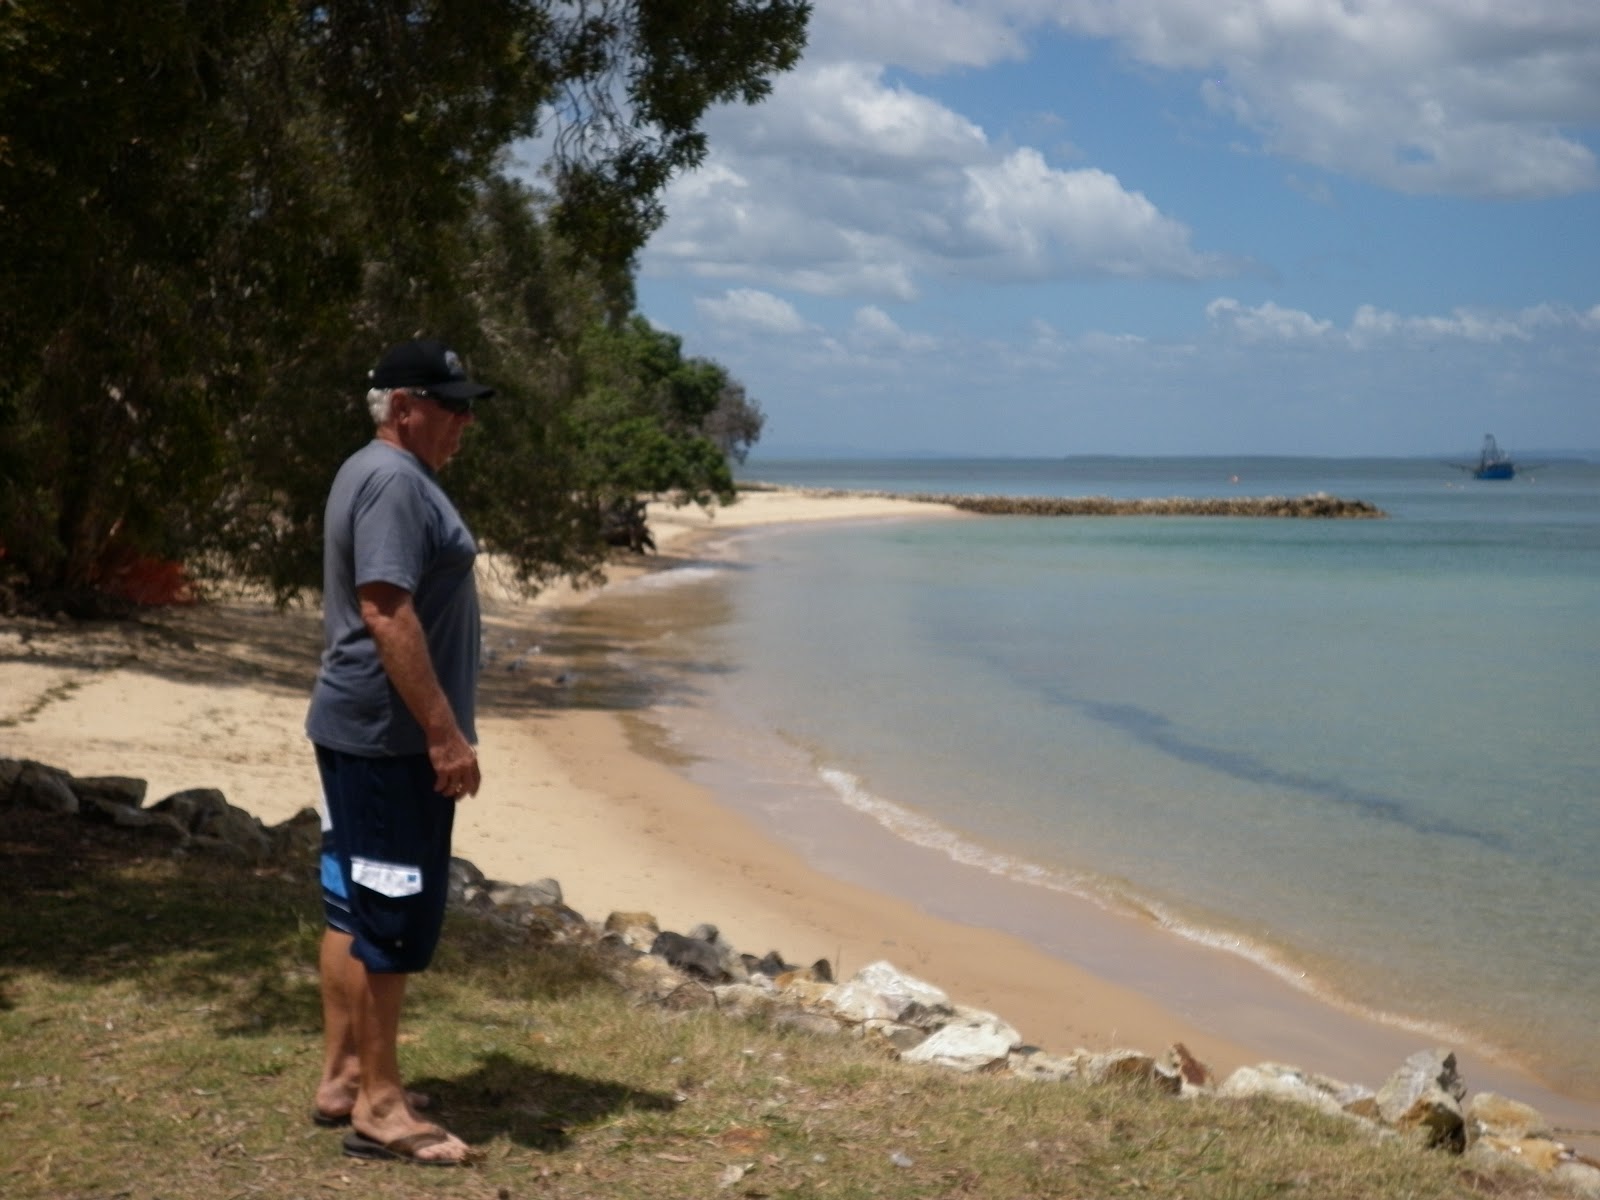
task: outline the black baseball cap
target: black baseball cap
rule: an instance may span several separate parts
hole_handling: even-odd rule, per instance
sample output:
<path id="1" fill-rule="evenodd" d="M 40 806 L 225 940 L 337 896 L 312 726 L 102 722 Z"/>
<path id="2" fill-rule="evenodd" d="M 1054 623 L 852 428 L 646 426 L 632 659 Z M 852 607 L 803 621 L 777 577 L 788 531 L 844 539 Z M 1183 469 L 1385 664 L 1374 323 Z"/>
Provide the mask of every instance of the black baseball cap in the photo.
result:
<path id="1" fill-rule="evenodd" d="M 369 373 L 370 386 L 378 388 L 416 388 L 439 398 L 463 403 L 494 396 L 494 389 L 470 380 L 458 355 L 438 339 L 424 338 L 405 341 L 390 348 Z"/>

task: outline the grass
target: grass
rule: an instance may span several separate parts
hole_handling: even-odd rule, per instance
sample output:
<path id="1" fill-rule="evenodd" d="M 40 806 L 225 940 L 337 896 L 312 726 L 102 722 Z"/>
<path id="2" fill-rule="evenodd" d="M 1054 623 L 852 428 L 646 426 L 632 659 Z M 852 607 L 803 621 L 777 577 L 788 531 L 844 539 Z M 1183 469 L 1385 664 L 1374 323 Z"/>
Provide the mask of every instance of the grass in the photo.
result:
<path id="1" fill-rule="evenodd" d="M 434 1096 L 443 1119 L 482 1153 L 471 1170 L 431 1170 L 342 1158 L 336 1132 L 314 1128 L 307 1117 L 321 1052 L 314 958 L 321 927 L 309 870 L 263 872 L 134 854 L 108 830 L 29 814 L 0 811 L 0 864 L 8 899 L 0 933 L 0 1195 L 12 1200 L 229 1200 L 341 1196 L 512 1198 L 783 1197 L 1178 1197 L 1253 1200 L 1278 1197 L 1530 1197 L 1548 1194 L 1532 1174 L 1488 1171 L 1286 1105 L 1177 1101 L 1114 1088 L 1080 1088 L 911 1068 L 861 1041 L 804 1034 L 768 1023 L 644 1006 L 614 986 L 591 951 L 528 944 L 513 933 L 453 916 L 434 970 L 414 978 L 401 1050 L 410 1083 Z"/>

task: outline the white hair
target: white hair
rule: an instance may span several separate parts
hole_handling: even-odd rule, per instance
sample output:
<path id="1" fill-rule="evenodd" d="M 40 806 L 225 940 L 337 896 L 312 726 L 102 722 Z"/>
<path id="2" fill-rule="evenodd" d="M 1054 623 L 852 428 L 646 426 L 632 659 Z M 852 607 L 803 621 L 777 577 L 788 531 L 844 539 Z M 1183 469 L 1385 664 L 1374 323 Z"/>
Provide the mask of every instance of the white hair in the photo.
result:
<path id="1" fill-rule="evenodd" d="M 373 387 L 367 392 L 367 406 L 375 425 L 382 426 L 389 420 L 393 392 L 398 389 Z"/>

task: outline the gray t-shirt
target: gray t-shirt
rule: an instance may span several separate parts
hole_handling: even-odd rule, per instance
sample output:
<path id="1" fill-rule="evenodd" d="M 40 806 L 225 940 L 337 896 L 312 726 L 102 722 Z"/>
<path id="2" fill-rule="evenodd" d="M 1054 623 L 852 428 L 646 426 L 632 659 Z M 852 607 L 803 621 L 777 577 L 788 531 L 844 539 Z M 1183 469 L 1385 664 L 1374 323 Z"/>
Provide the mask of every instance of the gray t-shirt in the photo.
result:
<path id="1" fill-rule="evenodd" d="M 477 547 L 469 531 L 428 467 L 409 452 L 377 439 L 347 459 L 333 480 L 325 512 L 324 561 L 324 652 L 305 727 L 314 744 L 371 758 L 426 752 L 425 735 L 388 679 L 360 612 L 357 588 L 376 581 L 392 584 L 409 592 L 426 637 L 431 663 L 465 737 L 475 744 L 475 699 L 480 653 L 480 614 L 473 570 Z"/>

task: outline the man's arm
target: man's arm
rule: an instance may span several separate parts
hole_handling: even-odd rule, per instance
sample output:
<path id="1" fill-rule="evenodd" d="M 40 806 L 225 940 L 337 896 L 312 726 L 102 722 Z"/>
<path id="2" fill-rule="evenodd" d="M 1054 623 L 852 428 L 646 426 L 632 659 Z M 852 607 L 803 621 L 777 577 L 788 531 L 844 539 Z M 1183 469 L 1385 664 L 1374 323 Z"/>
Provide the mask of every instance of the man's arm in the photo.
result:
<path id="1" fill-rule="evenodd" d="M 455 798 L 476 793 L 482 782 L 476 754 L 460 729 L 431 662 L 423 630 L 409 592 L 391 583 L 368 583 L 358 588 L 361 616 L 373 639 L 385 671 L 405 705 L 424 731 L 430 759 L 436 772 L 436 791 Z"/>

